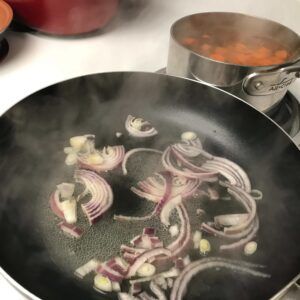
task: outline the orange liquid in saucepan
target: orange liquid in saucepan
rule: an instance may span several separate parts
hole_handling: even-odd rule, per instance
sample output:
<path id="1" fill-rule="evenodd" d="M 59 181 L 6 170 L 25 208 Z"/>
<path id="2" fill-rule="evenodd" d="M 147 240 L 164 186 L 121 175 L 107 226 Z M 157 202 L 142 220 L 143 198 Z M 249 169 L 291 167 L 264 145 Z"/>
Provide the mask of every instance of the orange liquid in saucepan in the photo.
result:
<path id="1" fill-rule="evenodd" d="M 238 39 L 230 41 L 218 41 L 212 36 L 208 34 L 203 34 L 199 37 L 193 37 L 189 36 L 180 38 L 179 42 L 186 47 L 199 54 L 210 58 L 214 60 L 238 65 L 253 66 L 264 66 L 282 64 L 288 61 L 291 56 L 289 49 L 270 38 L 266 38 L 256 37 L 244 39 Z"/>

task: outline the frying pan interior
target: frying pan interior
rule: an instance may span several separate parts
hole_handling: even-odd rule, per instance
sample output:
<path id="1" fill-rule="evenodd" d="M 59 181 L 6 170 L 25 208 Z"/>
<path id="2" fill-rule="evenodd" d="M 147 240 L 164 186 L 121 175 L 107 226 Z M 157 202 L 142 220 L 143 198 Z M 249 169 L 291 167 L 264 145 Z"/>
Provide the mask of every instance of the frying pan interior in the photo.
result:
<path id="1" fill-rule="evenodd" d="M 214 270 L 192 279 L 186 299 L 245 299 L 268 299 L 300 272 L 300 238 L 299 234 L 300 206 L 299 202 L 300 154 L 289 138 L 268 119 L 244 103 L 223 92 L 195 82 L 157 74 L 128 72 L 100 74 L 81 77 L 51 86 L 32 95 L 12 108 L 0 118 L 0 172 L 1 176 L 0 195 L 0 265 L 7 273 L 28 290 L 42 299 L 109 299 L 115 296 L 100 295 L 92 289 L 92 276 L 81 282 L 73 276 L 73 270 L 96 255 L 104 259 L 118 251 L 120 243 L 126 243 L 143 228 L 146 224 L 120 224 L 110 221 L 114 213 L 143 215 L 148 208 L 146 201 L 133 196 L 128 187 L 148 175 L 160 164 L 156 159 L 146 157 L 136 161 L 126 178 L 117 173 L 109 177 L 115 196 L 113 208 L 98 224 L 89 229 L 79 242 L 63 237 L 57 227 L 58 221 L 48 208 L 48 196 L 58 183 L 72 180 L 72 168 L 65 166 L 63 149 L 71 136 L 89 133 L 95 134 L 97 146 L 123 144 L 127 150 L 136 147 L 151 147 L 162 150 L 171 143 L 179 140 L 181 132 L 189 130 L 195 131 L 201 139 L 205 149 L 214 154 L 228 158 L 240 164 L 250 176 L 254 187 L 263 191 L 265 197 L 258 204 L 260 223 L 257 254 L 247 260 L 266 265 L 266 273 L 271 273 L 271 279 L 256 279 L 238 274 Z M 159 132 L 156 137 L 141 141 L 129 138 L 124 129 L 124 123 L 128 114 L 145 118 L 155 125 Z M 232 259 L 246 259 L 237 252 L 231 254 Z M 86 220 L 80 214 L 79 223 L 87 229 Z M 116 138 L 116 132 L 123 132 L 122 138 Z M 215 248 L 212 255 L 221 255 Z M 149 225 L 155 225 L 155 221 L 149 221 Z"/>

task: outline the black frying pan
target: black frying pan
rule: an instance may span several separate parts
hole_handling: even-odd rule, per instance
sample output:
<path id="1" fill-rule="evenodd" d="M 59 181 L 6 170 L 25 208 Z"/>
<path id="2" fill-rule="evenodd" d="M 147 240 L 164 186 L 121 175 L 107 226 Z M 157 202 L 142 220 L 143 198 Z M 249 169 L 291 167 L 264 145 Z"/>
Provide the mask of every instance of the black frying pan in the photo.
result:
<path id="1" fill-rule="evenodd" d="M 129 113 L 151 121 L 159 131 L 158 137 L 147 142 L 137 142 L 124 136 L 121 140 L 127 149 L 139 146 L 153 147 L 163 149 L 178 138 L 183 131 L 192 130 L 198 133 L 206 149 L 214 154 L 232 159 L 246 169 L 255 187 L 263 191 L 264 197 L 258 207 L 261 224 L 258 237 L 259 251 L 247 260 L 266 265 L 266 271 L 272 275 L 271 279 L 258 279 L 234 273 L 219 271 L 207 272 L 196 278 L 190 284 L 186 299 L 255 299 L 266 299 L 272 296 L 300 272 L 300 152 L 284 132 L 263 115 L 244 103 L 223 92 L 195 82 L 154 74 L 128 72 L 100 74 L 81 77 L 51 86 L 32 95 L 9 110 L 0 118 L 0 172 L 1 176 L 0 199 L 0 264 L 4 271 L 27 290 L 42 299 L 105 299 L 110 297 L 99 294 L 92 289 L 92 282 L 80 281 L 73 276 L 74 269 L 94 256 L 109 252 L 121 242 L 141 229 L 131 226 L 122 228 L 107 224 L 105 218 L 81 240 L 75 242 L 61 236 L 56 226 L 57 220 L 48 208 L 48 196 L 58 183 L 72 177 L 72 170 L 64 165 L 64 155 L 62 150 L 71 136 L 89 133 L 95 133 L 97 146 L 121 143 L 115 136 L 116 131 L 124 131 L 124 120 Z M 130 215 L 142 207 L 133 197 L 125 183 L 116 179 L 113 183 L 115 201 L 112 211 Z M 232 253 L 234 259 L 246 259 L 240 253 Z"/>

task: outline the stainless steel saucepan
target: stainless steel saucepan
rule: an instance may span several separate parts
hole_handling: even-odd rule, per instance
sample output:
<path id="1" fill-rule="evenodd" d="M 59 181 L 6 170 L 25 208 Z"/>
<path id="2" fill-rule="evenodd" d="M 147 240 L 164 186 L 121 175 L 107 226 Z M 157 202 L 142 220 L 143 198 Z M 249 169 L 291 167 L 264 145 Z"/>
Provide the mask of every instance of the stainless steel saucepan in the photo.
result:
<path id="1" fill-rule="evenodd" d="M 261 111 L 266 112 L 279 103 L 284 96 L 288 88 L 300 75 L 300 36 L 288 28 L 278 23 L 268 20 L 236 13 L 228 13 L 214 12 L 212 13 L 200 13 L 187 16 L 175 22 L 171 28 L 171 33 L 167 73 L 172 75 L 194 79 L 219 87 L 243 99 Z M 290 56 L 281 64 L 276 64 L 260 66 L 251 66 L 219 61 L 199 53 L 182 44 L 182 37 L 207 33 L 216 40 L 226 41 L 230 42 L 238 37 L 244 40 L 248 38 L 258 37 L 262 39 L 271 39 L 276 43 L 282 45 L 289 50 Z"/>

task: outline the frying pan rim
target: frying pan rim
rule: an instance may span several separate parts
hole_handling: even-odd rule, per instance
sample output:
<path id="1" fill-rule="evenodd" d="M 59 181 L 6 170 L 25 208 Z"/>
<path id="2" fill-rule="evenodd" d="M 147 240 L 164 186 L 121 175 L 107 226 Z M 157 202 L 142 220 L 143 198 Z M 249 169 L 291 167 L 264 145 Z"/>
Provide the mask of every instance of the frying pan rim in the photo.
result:
<path id="1" fill-rule="evenodd" d="M 0 114 L 0 118 L 4 116 L 7 112 L 29 97 L 43 90 L 51 87 L 61 83 L 65 83 L 72 80 L 87 76 L 94 75 L 100 75 L 117 74 L 115 73 L 124 74 L 138 74 L 153 75 L 157 76 L 177 78 L 195 83 L 206 86 L 219 91 L 232 97 L 244 103 L 253 111 L 253 110 L 261 115 L 270 121 L 292 142 L 293 146 L 295 146 L 297 150 L 300 150 L 292 138 L 288 135 L 286 131 L 279 126 L 276 122 L 267 115 L 260 111 L 255 108 L 243 99 L 224 90 L 211 84 L 204 82 L 200 82 L 195 79 L 192 79 L 173 75 L 167 74 L 158 73 L 147 71 L 109 71 L 107 72 L 97 72 L 87 73 L 80 76 L 76 75 L 72 77 L 52 83 L 30 93 L 23 98 L 18 100 L 15 104 L 6 109 L 3 113 Z"/>
<path id="2" fill-rule="evenodd" d="M 242 99 L 234 95 L 230 94 L 230 93 L 212 85 L 195 80 L 181 77 L 167 74 L 160 74 L 152 72 L 138 71 L 113 71 L 111 72 L 99 72 L 84 74 L 80 76 L 75 76 L 62 81 L 60 81 L 53 83 L 33 92 L 21 99 L 16 103 L 2 113 L 0 117 L 2 117 L 10 110 L 24 101 L 29 97 L 35 94 L 40 92 L 45 89 L 49 88 L 58 84 L 67 82 L 76 79 L 92 75 L 98 75 L 121 74 L 142 74 L 155 76 L 177 78 L 181 80 L 185 80 L 212 88 L 230 96 L 242 102 L 247 105 L 249 109 L 259 114 L 274 125 L 283 133 L 298 151 L 299 151 L 298 147 L 289 135 L 276 123 L 269 117 L 263 113 L 259 111 L 253 107 L 248 103 Z M 9 284 L 23 295 L 33 300 L 43 300 L 36 296 L 24 287 L 14 279 L 0 266 L 0 274 Z M 285 287 L 282 287 L 277 291 L 279 292 Z"/>

